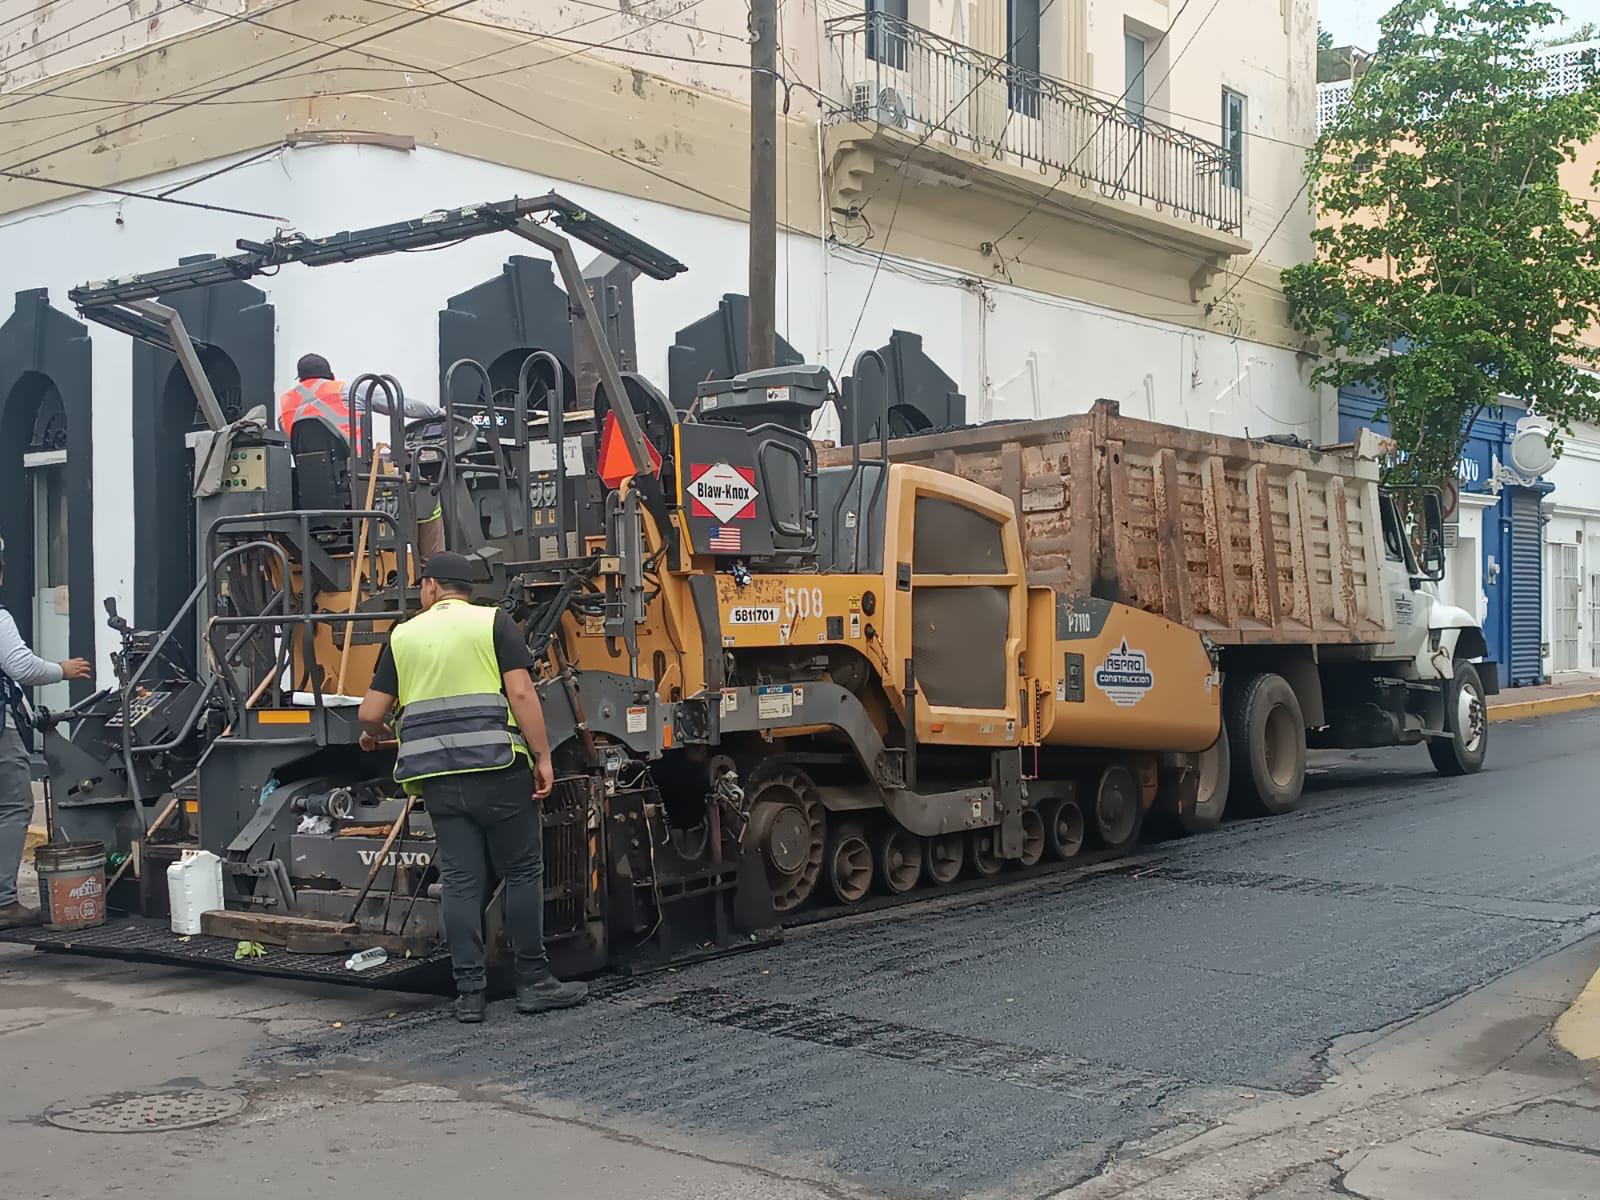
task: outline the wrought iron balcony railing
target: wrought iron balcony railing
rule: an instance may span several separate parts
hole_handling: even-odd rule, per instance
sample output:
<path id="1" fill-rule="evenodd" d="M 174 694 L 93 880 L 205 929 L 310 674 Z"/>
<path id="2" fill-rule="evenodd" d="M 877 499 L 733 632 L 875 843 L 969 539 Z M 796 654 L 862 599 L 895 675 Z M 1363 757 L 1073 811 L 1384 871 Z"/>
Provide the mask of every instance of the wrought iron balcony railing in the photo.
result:
<path id="1" fill-rule="evenodd" d="M 831 52 L 826 70 L 837 75 L 837 101 L 849 111 L 846 119 L 870 120 L 901 129 L 931 145 L 945 144 L 1037 169 L 1043 176 L 1073 180 L 1079 186 L 1236 233 L 1241 230 L 1243 206 L 1239 165 L 1224 146 L 1159 122 L 1059 80 L 982 53 L 885 13 L 857 13 L 827 22 Z"/>

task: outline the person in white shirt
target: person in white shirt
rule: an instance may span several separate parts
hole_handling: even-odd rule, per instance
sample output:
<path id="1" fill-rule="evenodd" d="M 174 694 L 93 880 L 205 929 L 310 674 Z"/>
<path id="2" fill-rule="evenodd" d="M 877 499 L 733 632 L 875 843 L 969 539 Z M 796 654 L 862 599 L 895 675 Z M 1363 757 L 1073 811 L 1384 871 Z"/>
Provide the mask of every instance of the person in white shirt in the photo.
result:
<path id="1" fill-rule="evenodd" d="M 19 901 L 17 880 L 34 802 L 28 751 L 21 737 L 20 714 L 24 688 L 92 677 L 90 662 L 80 658 L 70 658 L 57 664 L 38 657 L 27 645 L 8 611 L 0 606 L 0 930 L 37 923 L 40 911 Z M 0 542 L 0 583 L 4 582 L 4 545 Z"/>

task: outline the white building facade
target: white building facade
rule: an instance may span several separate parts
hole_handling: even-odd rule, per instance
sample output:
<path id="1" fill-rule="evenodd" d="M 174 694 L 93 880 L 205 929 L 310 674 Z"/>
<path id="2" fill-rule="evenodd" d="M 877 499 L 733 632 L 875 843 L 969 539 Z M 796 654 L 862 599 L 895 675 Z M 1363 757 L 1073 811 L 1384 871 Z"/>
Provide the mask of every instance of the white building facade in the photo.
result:
<path id="1" fill-rule="evenodd" d="M 668 390 L 671 348 L 683 332 L 747 289 L 748 49 L 744 0 L 460 0 L 414 5 L 387 0 L 302 0 L 169 11 L 96 0 L 58 0 L 50 6 L 0 5 L 0 357 L 0 530 L 12 552 L 4 600 L 50 654 L 110 652 L 98 599 L 111 596 L 141 624 L 163 622 L 188 589 L 183 560 L 160 557 L 187 493 L 182 384 L 169 357 L 75 317 L 67 292 L 87 281 L 152 270 L 291 228 L 312 236 L 420 217 L 433 209 L 557 190 L 680 259 L 689 270 L 668 283 L 637 280 L 630 304 L 638 369 Z M 1132 414 L 1222 432 L 1337 437 L 1336 408 L 1310 384 L 1311 350 L 1290 329 L 1276 273 L 1309 253 L 1310 215 L 1299 195 L 1300 168 L 1315 127 L 1314 17 L 1286 0 L 1240 0 L 1213 23 L 1175 1 L 1003 0 L 787 0 L 782 16 L 777 327 L 794 354 L 845 375 L 860 352 L 910 333 L 965 398 L 966 421 L 1064 415 L 1109 396 Z M 213 386 L 241 407 L 272 401 L 304 352 L 324 353 L 341 376 L 389 371 L 417 395 L 436 395 L 461 297 L 504 283 L 510 296 L 548 296 L 547 280 L 514 262 L 527 248 L 514 239 L 484 238 L 445 250 L 284 274 L 199 298 L 187 320 L 214 351 Z"/>

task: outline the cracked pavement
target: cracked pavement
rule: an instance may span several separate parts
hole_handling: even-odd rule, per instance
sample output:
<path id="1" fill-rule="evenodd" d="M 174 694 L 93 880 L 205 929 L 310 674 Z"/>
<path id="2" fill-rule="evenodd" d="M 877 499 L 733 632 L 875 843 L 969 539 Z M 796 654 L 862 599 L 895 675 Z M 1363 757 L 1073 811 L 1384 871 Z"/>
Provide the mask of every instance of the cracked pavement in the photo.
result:
<path id="1" fill-rule="evenodd" d="M 0 950 L 0 1042 L 8 1069 L 0 1116 L 15 1125 L 0 1172 L 6 1194 L 69 1198 L 123 1192 L 185 1198 L 341 1183 L 365 1193 L 470 1180 L 483 1193 L 575 1197 L 1018 1197 L 1284 1200 L 1355 1195 L 1377 1200 L 1465 1196 L 1600 1197 L 1600 1079 L 1551 1045 L 1548 1028 L 1600 964 L 1600 808 L 1594 802 L 1594 715 L 1495 726 L 1490 772 L 1461 782 L 1437 779 L 1420 749 L 1317 756 L 1305 808 L 1289 819 L 1231 824 L 1215 835 L 1166 843 L 1113 868 L 1043 876 L 801 928 L 776 948 L 634 980 L 605 980 L 588 1007 L 529 1021 L 496 1004 L 486 1027 L 459 1028 L 429 999 Z M 244 1114 L 221 1124 L 152 1137 L 65 1132 L 42 1119 L 60 1103 L 196 1083 L 243 1093 Z"/>

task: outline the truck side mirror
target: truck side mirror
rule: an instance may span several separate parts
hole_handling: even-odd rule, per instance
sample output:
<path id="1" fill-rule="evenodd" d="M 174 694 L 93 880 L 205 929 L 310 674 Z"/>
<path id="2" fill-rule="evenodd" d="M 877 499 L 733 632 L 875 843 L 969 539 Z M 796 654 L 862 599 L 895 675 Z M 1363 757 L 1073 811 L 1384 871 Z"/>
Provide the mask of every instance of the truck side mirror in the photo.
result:
<path id="1" fill-rule="evenodd" d="M 1423 574 L 1435 582 L 1442 580 L 1445 573 L 1444 522 L 1442 500 L 1438 492 L 1428 491 L 1422 495 L 1422 511 L 1423 541 L 1420 566 Z"/>

